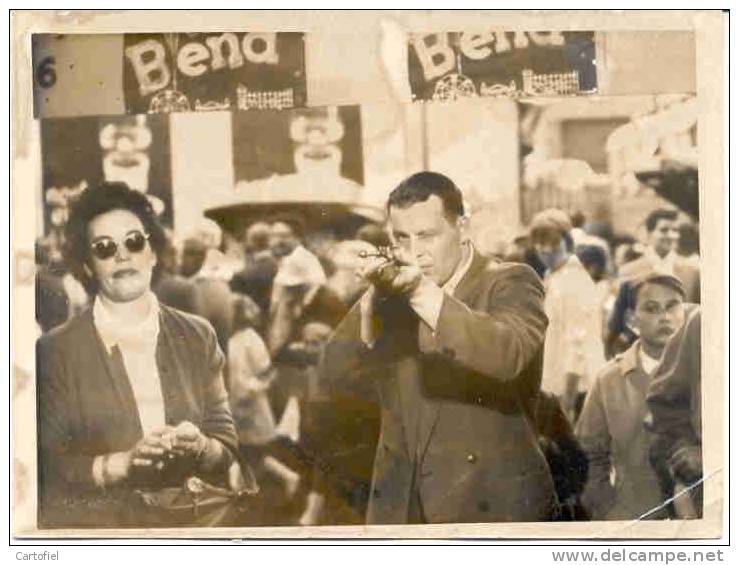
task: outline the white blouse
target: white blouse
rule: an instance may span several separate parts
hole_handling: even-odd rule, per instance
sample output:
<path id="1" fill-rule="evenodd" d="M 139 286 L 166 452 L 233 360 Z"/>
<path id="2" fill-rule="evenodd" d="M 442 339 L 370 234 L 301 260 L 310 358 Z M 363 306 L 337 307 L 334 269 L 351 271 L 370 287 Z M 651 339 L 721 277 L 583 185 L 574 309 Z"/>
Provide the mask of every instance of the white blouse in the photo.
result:
<path id="1" fill-rule="evenodd" d="M 115 346 L 119 348 L 133 393 L 144 435 L 165 425 L 165 410 L 160 378 L 156 361 L 156 348 L 159 331 L 159 302 L 153 293 L 149 293 L 150 305 L 148 315 L 142 322 L 135 324 L 121 322 L 104 304 L 97 296 L 93 306 L 94 324 L 109 354 Z"/>

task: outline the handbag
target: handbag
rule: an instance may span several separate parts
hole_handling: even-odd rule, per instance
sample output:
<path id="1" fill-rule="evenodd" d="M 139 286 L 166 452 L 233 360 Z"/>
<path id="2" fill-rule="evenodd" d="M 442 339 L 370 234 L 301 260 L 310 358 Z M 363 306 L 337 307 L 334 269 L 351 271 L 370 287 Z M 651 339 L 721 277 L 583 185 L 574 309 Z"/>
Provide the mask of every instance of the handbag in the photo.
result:
<path id="1" fill-rule="evenodd" d="M 229 487 L 222 487 L 211 484 L 197 476 L 190 476 L 184 479 L 181 485 L 150 490 L 138 489 L 133 492 L 134 498 L 131 508 L 135 522 L 140 526 L 151 527 L 220 527 L 244 525 L 248 520 L 249 505 L 260 491 L 250 467 L 235 462 L 229 470 Z"/>

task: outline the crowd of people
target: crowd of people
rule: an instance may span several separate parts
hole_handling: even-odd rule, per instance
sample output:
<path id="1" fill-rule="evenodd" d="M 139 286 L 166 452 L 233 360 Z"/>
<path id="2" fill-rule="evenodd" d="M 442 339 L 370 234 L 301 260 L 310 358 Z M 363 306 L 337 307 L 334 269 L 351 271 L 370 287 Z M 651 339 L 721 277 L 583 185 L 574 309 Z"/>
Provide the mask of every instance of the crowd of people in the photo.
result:
<path id="1" fill-rule="evenodd" d="M 255 221 L 241 234 L 227 234 L 210 221 L 180 242 L 160 226 L 146 198 L 118 183 L 88 188 L 73 206 L 64 238 L 36 243 L 41 521 L 48 524 L 126 524 L 125 509 L 110 502 L 118 490 L 150 483 L 152 474 L 170 465 L 169 478 L 194 472 L 217 483 L 231 480 L 234 466 L 249 466 L 261 490 L 244 511 L 248 525 L 294 525 L 663 518 L 701 516 L 699 267 L 696 225 L 667 207 L 645 215 L 646 241 L 558 209 L 542 210 L 499 257 L 481 257 L 465 230 L 466 218 L 460 191 L 442 174 L 423 172 L 406 179 L 389 197 L 389 229 L 367 223 L 348 241 L 306 231 L 299 215 L 280 214 Z"/>

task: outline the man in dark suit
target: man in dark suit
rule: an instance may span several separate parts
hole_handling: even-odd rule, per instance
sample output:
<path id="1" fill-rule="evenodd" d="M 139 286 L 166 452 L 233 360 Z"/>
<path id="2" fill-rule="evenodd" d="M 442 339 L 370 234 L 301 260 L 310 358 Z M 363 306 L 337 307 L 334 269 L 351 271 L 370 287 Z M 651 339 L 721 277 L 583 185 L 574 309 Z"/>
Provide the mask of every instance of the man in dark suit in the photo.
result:
<path id="1" fill-rule="evenodd" d="M 537 275 L 528 266 L 490 261 L 480 256 L 463 236 L 465 219 L 461 192 L 450 179 L 437 173 L 423 172 L 410 176 L 392 192 L 387 203 L 394 256 L 386 261 L 380 257 L 359 272 L 372 285 L 338 327 L 326 349 L 323 364 L 326 381 L 345 384 L 352 378 L 374 378 L 379 391 L 383 425 L 376 454 L 367 523 L 423 523 L 533 521 L 552 519 L 556 503 L 552 478 L 532 427 L 531 409 L 540 387 L 542 351 L 547 322 L 543 309 L 544 290 Z"/>

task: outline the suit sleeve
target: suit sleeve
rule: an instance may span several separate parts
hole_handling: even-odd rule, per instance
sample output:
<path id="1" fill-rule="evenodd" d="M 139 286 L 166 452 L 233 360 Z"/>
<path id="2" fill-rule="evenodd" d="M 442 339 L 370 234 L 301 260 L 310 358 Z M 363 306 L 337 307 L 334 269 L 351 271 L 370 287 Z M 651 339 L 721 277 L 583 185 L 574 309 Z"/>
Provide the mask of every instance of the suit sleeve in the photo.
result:
<path id="1" fill-rule="evenodd" d="M 205 337 L 206 369 L 204 388 L 204 411 L 201 431 L 207 436 L 216 439 L 233 453 L 238 453 L 238 441 L 223 376 L 223 370 L 225 363 L 225 358 L 219 346 L 215 332 L 209 325 Z"/>
<path id="2" fill-rule="evenodd" d="M 612 465 L 611 456 L 611 437 L 603 404 L 602 389 L 602 377 L 599 377 L 587 395 L 583 408 L 577 424 L 577 437 L 588 458 L 588 477 L 582 497 L 582 501 L 593 519 L 603 518 L 615 495 L 614 489 L 610 482 L 610 473 Z"/>
<path id="3" fill-rule="evenodd" d="M 326 382 L 330 386 L 344 380 L 358 375 L 367 370 L 367 362 L 370 358 L 369 353 L 369 347 L 362 341 L 360 333 L 361 316 L 359 302 L 357 302 L 336 328 L 325 348 L 322 358 L 320 368 L 321 373 Z"/>
<path id="4" fill-rule="evenodd" d="M 38 439 L 40 482 L 41 498 L 53 489 L 69 487 L 91 489 L 95 486 L 92 474 L 94 455 L 75 453 L 75 437 L 78 426 L 75 421 L 78 391 L 64 367 L 56 340 L 53 336 L 44 336 L 37 343 Z"/>
<path id="5" fill-rule="evenodd" d="M 682 329 L 672 336 L 666 347 L 647 394 L 647 402 L 649 409 L 647 420 L 648 425 L 655 434 L 651 451 L 653 462 L 669 460 L 680 448 L 700 445 L 700 398 L 692 398 L 700 389 L 700 353 L 701 349 L 700 314 L 698 310 L 687 319 Z"/>
<path id="6" fill-rule="evenodd" d="M 536 274 L 528 266 L 516 265 L 508 268 L 508 272 L 487 289 L 486 310 L 475 310 L 445 293 L 435 332 L 423 323 L 420 330 L 420 348 L 423 353 L 439 353 L 460 367 L 479 373 L 500 381 L 513 381 L 541 351 L 544 342 L 547 320 L 543 305 L 544 289 Z"/>

